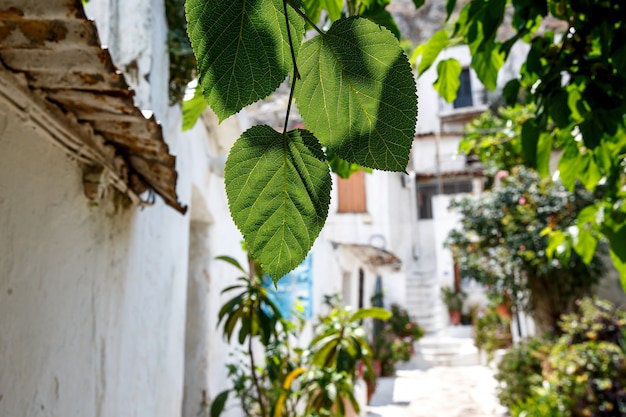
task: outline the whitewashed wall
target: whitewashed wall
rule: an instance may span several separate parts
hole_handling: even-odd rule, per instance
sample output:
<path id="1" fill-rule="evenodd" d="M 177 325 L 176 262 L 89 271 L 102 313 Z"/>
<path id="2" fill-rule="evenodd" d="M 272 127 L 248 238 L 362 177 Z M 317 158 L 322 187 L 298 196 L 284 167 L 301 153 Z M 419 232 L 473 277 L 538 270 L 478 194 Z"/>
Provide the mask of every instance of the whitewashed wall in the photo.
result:
<path id="1" fill-rule="evenodd" d="M 180 133 L 180 108 L 168 108 L 166 32 L 162 1 L 90 1 L 88 13 L 95 19 L 103 42 L 110 47 L 114 59 L 137 91 L 136 104 L 142 109 L 153 111 L 161 122 L 172 153 L 177 156 L 179 198 L 190 205 L 189 215 L 182 216 L 158 200 L 155 206 L 141 210 L 121 204 L 120 200 L 112 197 L 95 206 L 83 196 L 81 166 L 23 124 L 18 115 L 0 113 L 0 416 L 20 417 L 45 416 L 122 416 L 169 417 L 182 415 L 184 390 L 188 388 L 186 415 L 196 415 L 204 396 L 209 400 L 227 386 L 225 364 L 232 349 L 223 342 L 216 329 L 217 312 L 223 300 L 220 291 L 237 277 L 235 269 L 212 258 L 219 255 L 231 255 L 245 262 L 239 243 L 241 238 L 228 215 L 223 182 L 223 153 L 240 129 L 233 120 L 210 132 L 200 123 L 192 132 Z"/>
<path id="2" fill-rule="evenodd" d="M 143 211 L 125 207 L 115 198 L 94 207 L 84 196 L 79 165 L 15 118 L 8 114 L 6 127 L 0 136 L 0 327 L 0 416 L 172 416 L 179 412 L 182 393 L 182 376 L 186 280 L 186 263 L 179 260 L 187 258 L 188 219 L 161 204 Z M 181 185 L 179 191 L 183 200 L 188 200 L 189 188 Z M 182 170 L 183 185 L 187 175 Z"/>

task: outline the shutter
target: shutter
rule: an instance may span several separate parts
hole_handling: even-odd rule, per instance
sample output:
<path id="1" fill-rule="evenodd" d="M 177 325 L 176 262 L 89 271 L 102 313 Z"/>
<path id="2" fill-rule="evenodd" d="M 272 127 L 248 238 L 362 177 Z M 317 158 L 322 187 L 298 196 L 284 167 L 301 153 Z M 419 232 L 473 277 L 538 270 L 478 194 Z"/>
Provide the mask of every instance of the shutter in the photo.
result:
<path id="1" fill-rule="evenodd" d="M 366 213 L 365 177 L 365 174 L 363 170 L 351 174 L 348 179 L 343 179 L 338 177 L 338 195 L 339 203 L 338 212 L 343 213 Z"/>

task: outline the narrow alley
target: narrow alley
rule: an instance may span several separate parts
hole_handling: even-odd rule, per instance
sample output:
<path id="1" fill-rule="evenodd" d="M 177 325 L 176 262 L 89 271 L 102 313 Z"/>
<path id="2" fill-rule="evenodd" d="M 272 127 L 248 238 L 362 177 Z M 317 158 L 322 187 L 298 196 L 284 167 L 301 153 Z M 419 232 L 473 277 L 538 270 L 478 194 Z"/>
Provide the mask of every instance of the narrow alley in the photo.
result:
<path id="1" fill-rule="evenodd" d="M 507 415 L 506 409 L 499 404 L 495 394 L 496 382 L 492 368 L 481 364 L 481 355 L 473 345 L 473 341 L 469 334 L 428 336 L 418 342 L 418 350 L 412 361 L 399 367 L 394 377 L 382 377 L 378 379 L 377 388 L 367 408 L 367 417 L 502 417 Z"/>

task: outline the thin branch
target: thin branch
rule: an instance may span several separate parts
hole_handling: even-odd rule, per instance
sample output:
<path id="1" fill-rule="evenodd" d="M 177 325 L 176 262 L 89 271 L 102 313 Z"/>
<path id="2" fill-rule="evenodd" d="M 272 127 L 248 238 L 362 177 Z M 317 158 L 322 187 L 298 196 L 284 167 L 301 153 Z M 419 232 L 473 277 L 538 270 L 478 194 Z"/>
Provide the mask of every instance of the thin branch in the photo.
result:
<path id="1" fill-rule="evenodd" d="M 314 30 L 318 32 L 321 36 L 326 34 L 303 12 L 296 6 L 292 3 L 292 0 L 285 0 L 293 10 L 303 18 L 306 22 L 312 26 Z"/>
<path id="2" fill-rule="evenodd" d="M 290 49 L 292 58 L 294 73 L 292 79 L 291 87 L 290 92 L 286 113 L 284 125 L 283 134 L 287 133 L 288 124 L 293 97 L 295 89 L 296 81 L 302 79 L 298 70 L 295 54 L 295 50 L 290 30 L 289 20 L 287 10 L 287 6 L 288 0 L 283 0 L 284 12 L 286 21 L 287 31 Z"/>
<path id="3" fill-rule="evenodd" d="M 284 0 L 283 2 L 286 25 L 289 43 L 292 60 L 294 71 L 294 78 L 301 79 L 297 66 L 296 58 L 295 54 L 295 50 L 291 33 L 290 28 L 289 19 L 287 9 L 287 0 Z"/>
<path id="4" fill-rule="evenodd" d="M 295 76 L 294 76 L 292 80 L 292 81 L 288 103 L 287 107 L 285 120 L 284 125 L 283 134 L 285 134 L 286 133 L 289 119 L 291 106 L 292 106 L 293 97 L 295 89 L 296 82 L 297 80 Z"/>
<path id="5" fill-rule="evenodd" d="M 262 391 L 257 377 L 253 351 L 253 336 L 251 332 L 248 341 L 248 352 L 250 357 L 251 373 L 252 380 L 257 392 L 258 397 L 259 405 L 261 409 L 261 413 L 263 417 L 270 417 L 266 413 L 265 403 L 264 403 Z M 254 318 L 254 307 L 255 301 L 251 300 L 249 317 L 252 329 L 252 322 Z"/>

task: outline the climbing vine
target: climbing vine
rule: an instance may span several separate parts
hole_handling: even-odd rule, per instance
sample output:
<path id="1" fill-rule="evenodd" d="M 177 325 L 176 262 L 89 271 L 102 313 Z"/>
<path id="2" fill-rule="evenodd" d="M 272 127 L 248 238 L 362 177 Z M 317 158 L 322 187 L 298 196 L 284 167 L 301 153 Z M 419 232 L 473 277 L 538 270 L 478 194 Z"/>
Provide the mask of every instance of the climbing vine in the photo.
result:
<path id="1" fill-rule="evenodd" d="M 291 88 L 283 131 L 277 131 L 266 125 L 254 126 L 242 134 L 231 150 L 225 166 L 226 191 L 232 217 L 244 236 L 252 255 L 274 279 L 278 279 L 299 264 L 309 251 L 325 222 L 330 201 L 331 179 L 326 151 L 348 162 L 375 169 L 401 171 L 406 169 L 417 117 L 417 100 L 415 83 L 410 66 L 397 38 L 384 22 L 375 22 L 360 15 L 375 9 L 383 12 L 388 1 L 354 1 L 318 0 L 237 0 L 226 2 L 203 0 L 186 0 L 186 11 L 189 37 L 198 63 L 199 86 L 205 100 L 221 121 L 248 105 L 268 96 L 289 76 Z M 296 105 L 307 129 L 287 130 L 292 102 Z M 316 24 L 321 16 L 326 16 L 326 24 L 320 27 Z M 311 29 L 309 38 L 305 40 L 305 28 Z"/>

